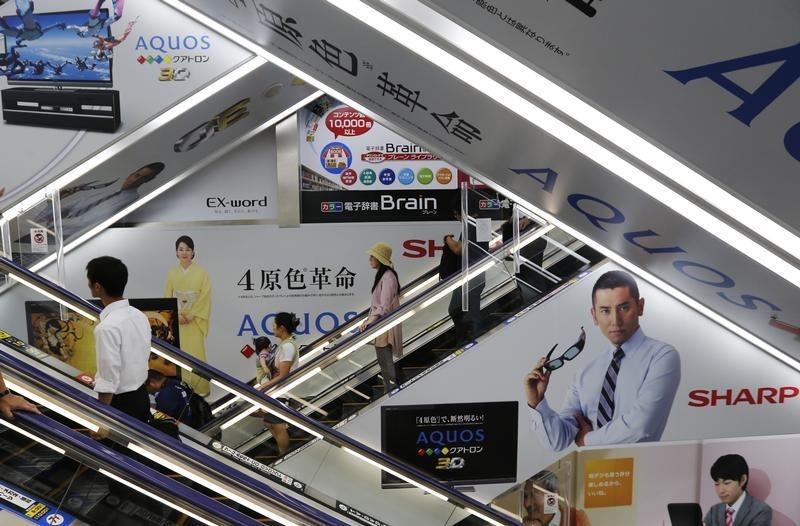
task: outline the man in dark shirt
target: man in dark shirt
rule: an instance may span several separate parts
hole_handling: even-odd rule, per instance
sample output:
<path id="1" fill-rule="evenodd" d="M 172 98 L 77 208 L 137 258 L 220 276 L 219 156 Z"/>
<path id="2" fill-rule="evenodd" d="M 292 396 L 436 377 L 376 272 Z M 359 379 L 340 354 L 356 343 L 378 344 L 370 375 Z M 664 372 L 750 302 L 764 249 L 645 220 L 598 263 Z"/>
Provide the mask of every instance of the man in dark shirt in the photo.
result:
<path id="1" fill-rule="evenodd" d="M 460 287 L 453 291 L 448 310 L 454 325 L 456 340 L 459 344 L 479 336 L 481 327 L 480 310 L 480 302 L 481 294 L 485 286 L 485 277 L 483 273 L 469 280 L 468 290 L 468 309 L 466 313 L 462 309 L 462 291 Z M 461 258 L 462 250 L 468 250 L 468 264 L 470 268 L 488 253 L 489 242 L 478 242 L 475 224 L 467 223 L 468 248 L 466 248 L 461 237 L 457 240 L 451 233 L 444 237 L 445 246 L 440 269 L 440 277 L 445 278 L 453 273 L 461 271 Z M 460 203 L 455 203 L 452 208 L 452 212 L 456 220 L 461 221 L 462 217 Z"/>
<path id="2" fill-rule="evenodd" d="M 185 423 L 191 426 L 193 423 L 190 402 L 190 394 L 179 379 L 168 378 L 163 374 L 155 370 L 148 370 L 147 391 L 152 395 L 155 400 L 155 408 L 159 411 L 177 420 Z"/>
<path id="3" fill-rule="evenodd" d="M 522 301 L 522 306 L 526 306 L 532 303 L 548 290 L 554 286 L 553 282 L 537 271 L 529 264 L 522 262 L 518 273 L 516 273 L 517 285 Z M 547 246 L 547 238 L 540 237 L 521 248 L 519 255 L 540 267 L 543 263 L 544 253 Z M 531 219 L 522 215 L 519 220 L 519 232 L 520 236 L 529 231 L 534 230 L 538 225 Z M 502 225 L 502 237 L 504 244 L 513 238 L 513 217 Z"/>

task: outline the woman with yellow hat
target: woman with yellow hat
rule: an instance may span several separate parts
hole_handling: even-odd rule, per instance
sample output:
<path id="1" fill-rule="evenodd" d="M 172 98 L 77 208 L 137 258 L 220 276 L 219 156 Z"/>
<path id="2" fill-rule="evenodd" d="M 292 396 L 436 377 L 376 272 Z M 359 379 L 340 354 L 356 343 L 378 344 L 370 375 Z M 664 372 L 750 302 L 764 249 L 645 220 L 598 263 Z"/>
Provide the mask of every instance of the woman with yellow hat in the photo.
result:
<path id="1" fill-rule="evenodd" d="M 372 295 L 368 318 L 361 325 L 362 331 L 368 326 L 399 307 L 399 280 L 391 260 L 392 250 L 389 245 L 379 242 L 370 247 L 366 252 L 369 256 L 370 267 L 377 270 L 372 288 Z M 399 323 L 392 328 L 378 335 L 374 342 L 378 361 L 384 381 L 384 389 L 387 394 L 398 385 L 394 362 L 402 356 L 402 331 Z"/>

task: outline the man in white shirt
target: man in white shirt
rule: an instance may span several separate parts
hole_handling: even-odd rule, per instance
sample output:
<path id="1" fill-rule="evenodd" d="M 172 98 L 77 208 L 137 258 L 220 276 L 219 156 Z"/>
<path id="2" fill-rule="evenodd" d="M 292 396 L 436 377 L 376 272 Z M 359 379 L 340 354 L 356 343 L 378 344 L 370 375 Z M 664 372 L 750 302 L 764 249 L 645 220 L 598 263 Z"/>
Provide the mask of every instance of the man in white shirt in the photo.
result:
<path id="1" fill-rule="evenodd" d="M 661 439 L 680 381 L 680 357 L 671 345 L 646 337 L 638 324 L 644 310 L 644 298 L 640 298 L 637 284 L 631 275 L 622 271 L 609 271 L 599 277 L 593 288 L 591 313 L 593 320 L 610 343 L 605 350 L 576 374 L 568 390 L 565 402 L 560 412 L 551 409 L 545 395 L 552 371 L 546 358 L 542 357 L 525 379 L 525 389 L 533 427 L 544 445 L 554 451 L 561 451 L 574 443 L 579 446 L 657 441 Z"/>
<path id="2" fill-rule="evenodd" d="M 752 497 L 746 490 L 749 477 L 749 468 L 746 461 L 740 454 L 727 454 L 718 458 L 710 468 L 710 474 L 715 486 L 716 492 L 721 502 L 711 507 L 704 519 L 705 526 L 770 526 L 772 522 L 772 510 L 769 505 Z"/>
<path id="3" fill-rule="evenodd" d="M 119 260 L 108 255 L 90 260 L 86 268 L 89 287 L 93 297 L 99 298 L 104 307 L 100 315 L 100 321 L 95 330 L 97 372 L 95 378 L 95 390 L 100 401 L 144 422 L 150 420 L 149 399 L 146 386 L 151 335 L 149 321 L 141 311 L 130 306 L 129 302 L 122 297 L 128 278 L 127 267 Z"/>

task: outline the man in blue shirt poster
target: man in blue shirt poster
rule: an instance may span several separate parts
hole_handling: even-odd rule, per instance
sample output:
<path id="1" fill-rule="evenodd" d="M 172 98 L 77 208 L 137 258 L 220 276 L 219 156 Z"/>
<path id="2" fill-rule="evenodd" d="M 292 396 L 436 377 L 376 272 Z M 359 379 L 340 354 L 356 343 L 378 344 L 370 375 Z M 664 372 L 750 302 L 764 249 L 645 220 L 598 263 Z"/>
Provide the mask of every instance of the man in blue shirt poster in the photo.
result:
<path id="1" fill-rule="evenodd" d="M 645 336 L 638 319 L 643 315 L 645 302 L 639 295 L 638 287 L 632 275 L 622 271 L 609 271 L 599 277 L 593 288 L 591 314 L 594 322 L 609 342 L 605 350 L 576 373 L 569 387 L 562 409 L 558 413 L 551 408 L 545 395 L 552 372 L 576 356 L 583 348 L 584 336 L 574 345 L 552 360 L 549 355 L 538 360 L 533 369 L 525 378 L 525 391 L 534 430 L 545 447 L 559 452 L 573 443 L 579 446 L 659 441 L 664 431 L 680 380 L 680 356 L 671 345 Z"/>

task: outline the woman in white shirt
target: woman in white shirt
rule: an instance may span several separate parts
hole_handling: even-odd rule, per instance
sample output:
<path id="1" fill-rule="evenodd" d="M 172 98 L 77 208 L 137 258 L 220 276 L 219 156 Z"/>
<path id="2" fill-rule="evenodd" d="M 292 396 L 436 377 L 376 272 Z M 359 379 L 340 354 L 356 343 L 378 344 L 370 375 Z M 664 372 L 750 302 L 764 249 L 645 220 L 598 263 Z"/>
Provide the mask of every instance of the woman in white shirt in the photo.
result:
<path id="1" fill-rule="evenodd" d="M 270 387 L 285 378 L 289 373 L 297 368 L 299 364 L 299 351 L 293 334 L 299 324 L 298 318 L 293 313 L 281 312 L 276 314 L 272 326 L 272 333 L 281 340 L 269 362 L 271 380 L 262 386 L 262 390 L 266 391 Z M 288 433 L 288 425 L 279 418 L 268 413 L 264 418 L 267 427 L 274 437 L 281 456 L 288 452 L 290 439 Z"/>

